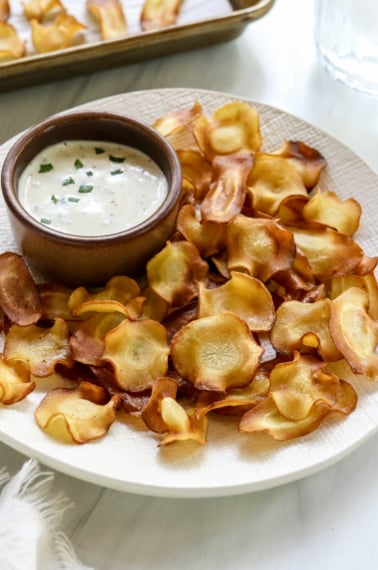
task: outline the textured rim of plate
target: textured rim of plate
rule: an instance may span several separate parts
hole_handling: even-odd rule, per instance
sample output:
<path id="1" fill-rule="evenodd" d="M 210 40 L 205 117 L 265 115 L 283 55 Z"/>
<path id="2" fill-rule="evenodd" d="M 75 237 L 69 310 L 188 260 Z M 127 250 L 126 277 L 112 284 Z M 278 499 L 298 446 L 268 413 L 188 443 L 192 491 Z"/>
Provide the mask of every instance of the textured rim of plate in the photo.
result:
<path id="1" fill-rule="evenodd" d="M 199 448 L 191 444 L 162 450 L 157 447 L 158 441 L 154 435 L 142 433 L 136 424 L 127 426 L 127 442 L 122 422 L 102 440 L 82 446 L 65 446 L 50 439 L 35 426 L 32 411 L 35 403 L 29 401 L 0 409 L 0 440 L 14 449 L 66 474 L 82 480 L 116 490 L 152 496 L 190 498 L 226 496 L 267 489 L 313 474 L 339 461 L 377 432 L 378 426 L 375 411 L 378 405 L 378 390 L 373 383 L 358 381 L 359 405 L 356 411 L 346 418 L 326 420 L 318 430 L 308 436 L 287 443 L 275 442 L 268 436 L 262 435 L 253 440 L 238 433 L 233 425 L 231 434 L 228 419 L 217 417 L 206 446 Z M 285 138 L 296 138 L 314 146 L 324 153 L 329 165 L 324 184 L 332 186 L 334 177 L 342 188 L 333 188 L 345 198 L 353 195 L 356 184 L 356 172 L 363 181 L 364 190 L 357 192 L 357 199 L 362 203 L 363 213 L 374 220 L 375 208 L 372 189 L 377 185 L 378 177 L 354 152 L 321 130 L 282 110 L 245 98 L 219 92 L 191 89 L 156 89 L 112 96 L 81 105 L 69 110 L 106 110 L 133 115 L 150 122 L 158 116 L 175 109 L 188 107 L 195 99 L 199 100 L 208 114 L 220 105 L 233 100 L 242 100 L 254 105 L 260 113 L 264 147 L 271 151 L 277 149 Z M 377 225 L 362 223 L 362 235 L 359 241 L 370 256 L 377 247 L 373 230 Z M 4 228 L 0 243 L 1 250 L 14 248 L 3 204 L 0 208 L 0 227 Z M 0 146 L 0 165 L 11 145 L 17 137 Z M 125 460 L 125 473 L 113 470 L 120 466 L 113 464 L 115 457 L 118 461 Z M 201 472 L 201 457 L 207 457 L 207 471 Z M 139 477 L 133 474 L 134 464 L 139 464 Z M 192 460 L 189 476 L 185 464 Z M 40 399 L 41 393 L 33 393 L 30 397 Z M 120 456 L 119 451 L 128 451 L 130 455 Z M 118 455 L 111 451 L 113 441 Z"/>

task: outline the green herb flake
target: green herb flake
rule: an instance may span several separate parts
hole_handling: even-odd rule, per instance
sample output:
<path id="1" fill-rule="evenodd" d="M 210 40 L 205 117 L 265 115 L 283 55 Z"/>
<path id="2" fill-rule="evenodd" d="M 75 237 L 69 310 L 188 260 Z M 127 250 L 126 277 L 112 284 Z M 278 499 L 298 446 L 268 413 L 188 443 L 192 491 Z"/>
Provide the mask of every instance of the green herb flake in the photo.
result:
<path id="1" fill-rule="evenodd" d="M 59 199 L 54 195 L 51 196 L 51 201 L 55 204 L 57 204 L 59 201 Z"/>
<path id="2" fill-rule="evenodd" d="M 71 202 L 76 203 L 80 201 L 80 199 L 75 197 L 68 197 L 68 202 Z"/>
<path id="3" fill-rule="evenodd" d="M 118 157 L 111 155 L 109 155 L 109 160 L 116 163 L 123 163 L 125 161 L 125 157 Z"/>
<path id="4" fill-rule="evenodd" d="M 37 172 L 41 173 L 45 173 L 51 171 L 53 169 L 53 165 L 50 163 L 46 163 L 44 164 L 40 164 L 39 171 Z"/>
<path id="5" fill-rule="evenodd" d="M 51 225 L 52 221 L 49 219 L 45 218 L 41 218 L 40 221 L 43 224 L 47 225 Z"/>
<path id="6" fill-rule="evenodd" d="M 75 184 L 75 181 L 74 180 L 71 176 L 63 180 L 63 186 L 72 185 L 70 184 Z"/>
<path id="7" fill-rule="evenodd" d="M 101 154 L 105 153 L 105 150 L 104 149 L 99 147 L 95 147 L 95 153 L 97 154 Z"/>
<path id="8" fill-rule="evenodd" d="M 76 159 L 74 163 L 75 168 L 78 169 L 83 168 L 84 164 L 82 163 L 80 159 Z"/>
<path id="9" fill-rule="evenodd" d="M 123 172 L 123 170 L 122 169 L 118 169 L 116 170 L 110 172 L 110 173 L 112 176 L 115 175 L 122 174 Z"/>
<path id="10" fill-rule="evenodd" d="M 93 189 L 93 185 L 81 185 L 78 190 L 79 193 L 90 193 Z"/>
<path id="11" fill-rule="evenodd" d="M 93 176 L 94 172 L 93 174 L 93 171 L 88 171 L 87 170 L 86 175 L 89 177 Z"/>

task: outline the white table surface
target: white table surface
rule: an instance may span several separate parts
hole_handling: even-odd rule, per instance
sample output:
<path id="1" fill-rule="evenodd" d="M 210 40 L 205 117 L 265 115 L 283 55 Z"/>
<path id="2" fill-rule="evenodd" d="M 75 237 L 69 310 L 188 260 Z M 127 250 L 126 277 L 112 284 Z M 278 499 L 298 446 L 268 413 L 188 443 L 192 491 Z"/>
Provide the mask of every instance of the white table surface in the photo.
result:
<path id="1" fill-rule="evenodd" d="M 270 490 L 230 497 L 206 499 L 165 499 L 121 493 L 83 482 L 57 472 L 55 483 L 76 505 L 63 516 L 62 528 L 70 538 L 80 559 L 97 570 L 177 570 L 248 570 L 314 570 L 320 568 L 324 570 L 376 570 L 378 562 L 377 520 L 378 516 L 378 436 L 374 436 L 343 460 L 312 476 Z M 0 143 L 49 115 L 92 100 L 132 90 L 169 87 L 186 87 L 216 90 L 234 94 L 278 107 L 314 124 L 347 145 L 378 172 L 378 100 L 353 91 L 333 80 L 317 61 L 313 38 L 313 0 L 276 0 L 276 5 L 264 18 L 250 25 L 239 38 L 229 43 L 165 58 L 0 94 Z M 0 464 L 14 474 L 26 458 L 0 443 Z"/>

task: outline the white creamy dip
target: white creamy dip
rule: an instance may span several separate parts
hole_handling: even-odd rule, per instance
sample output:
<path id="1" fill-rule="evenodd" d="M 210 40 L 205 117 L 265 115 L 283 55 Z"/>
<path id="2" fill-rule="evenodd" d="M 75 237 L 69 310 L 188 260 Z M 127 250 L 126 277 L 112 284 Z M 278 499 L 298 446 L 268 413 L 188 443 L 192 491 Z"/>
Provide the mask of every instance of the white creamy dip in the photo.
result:
<path id="1" fill-rule="evenodd" d="M 167 196 L 168 184 L 163 172 L 153 160 L 142 152 L 134 148 L 113 143 L 98 141 L 73 141 L 62 142 L 47 148 L 35 156 L 22 173 L 19 182 L 18 192 L 20 203 L 37 221 L 61 232 L 84 236 L 105 235 L 115 233 L 135 226 L 149 217 L 157 210 Z"/>

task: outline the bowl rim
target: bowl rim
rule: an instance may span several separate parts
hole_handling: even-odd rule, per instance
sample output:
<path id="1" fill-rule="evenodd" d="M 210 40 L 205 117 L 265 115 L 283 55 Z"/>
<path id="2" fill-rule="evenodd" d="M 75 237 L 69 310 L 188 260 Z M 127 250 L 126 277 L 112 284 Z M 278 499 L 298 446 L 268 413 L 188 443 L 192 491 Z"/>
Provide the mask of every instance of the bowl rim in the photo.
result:
<path id="1" fill-rule="evenodd" d="M 71 246 L 80 245 L 87 247 L 103 246 L 137 238 L 153 229 L 173 211 L 180 198 L 182 182 L 182 173 L 180 161 L 171 143 L 156 129 L 144 121 L 137 119 L 126 114 L 121 114 L 104 111 L 73 111 L 55 115 L 32 126 L 21 134 L 9 150 L 3 162 L 1 173 L 1 188 L 3 197 L 10 211 L 19 222 L 38 234 L 49 237 L 56 242 Z M 26 210 L 19 201 L 17 188 L 14 183 L 14 175 L 18 160 L 33 138 L 43 135 L 48 130 L 59 129 L 60 125 L 78 122 L 105 120 L 114 121 L 138 131 L 153 143 L 158 149 L 159 145 L 167 158 L 170 174 L 167 195 L 163 202 L 155 212 L 138 224 L 127 229 L 118 232 L 95 236 L 87 236 L 65 233 L 43 225 L 30 214 Z M 82 140 L 93 140 L 84 136 Z"/>

